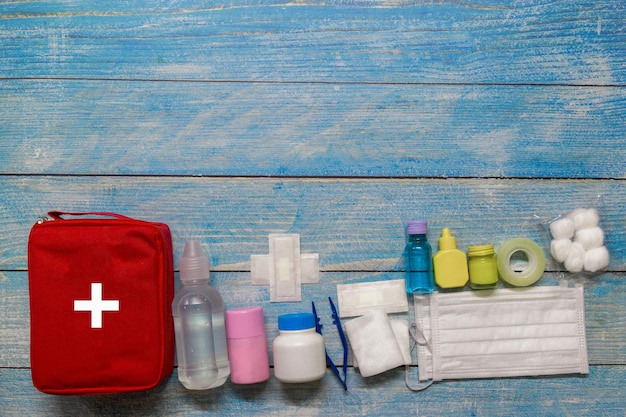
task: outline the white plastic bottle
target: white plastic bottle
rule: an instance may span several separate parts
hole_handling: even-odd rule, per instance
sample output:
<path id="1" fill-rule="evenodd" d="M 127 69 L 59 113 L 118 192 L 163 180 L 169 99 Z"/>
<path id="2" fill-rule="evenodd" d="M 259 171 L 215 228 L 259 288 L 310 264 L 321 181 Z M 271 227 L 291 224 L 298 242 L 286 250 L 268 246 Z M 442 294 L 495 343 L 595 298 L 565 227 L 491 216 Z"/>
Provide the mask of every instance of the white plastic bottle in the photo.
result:
<path id="1" fill-rule="evenodd" d="M 210 274 L 208 257 L 204 253 L 198 241 L 193 240 L 186 242 L 180 264 L 180 279 L 184 287 L 177 292 L 172 305 L 172 312 L 174 320 L 178 367 L 178 379 L 188 389 L 200 390 L 214 388 L 223 385 L 230 373 L 230 368 L 228 358 L 224 316 L 224 306 L 222 298 L 216 289 L 209 285 Z"/>
<path id="2" fill-rule="evenodd" d="M 326 360 L 323 336 L 315 331 L 315 316 L 311 313 L 297 313 L 278 316 L 279 336 L 273 340 L 273 352 L 274 372 L 275 376 L 279 381 L 289 383 L 298 383 L 315 381 L 320 379 L 324 376 L 326 369 Z"/>

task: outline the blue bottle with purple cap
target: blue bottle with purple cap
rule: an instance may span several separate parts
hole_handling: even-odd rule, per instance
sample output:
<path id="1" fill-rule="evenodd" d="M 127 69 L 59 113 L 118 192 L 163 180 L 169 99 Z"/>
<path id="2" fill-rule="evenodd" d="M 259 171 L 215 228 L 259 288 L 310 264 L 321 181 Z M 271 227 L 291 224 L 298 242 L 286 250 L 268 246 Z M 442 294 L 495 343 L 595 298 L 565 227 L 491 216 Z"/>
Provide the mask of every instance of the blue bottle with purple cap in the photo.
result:
<path id="1" fill-rule="evenodd" d="M 417 221 L 409 221 L 407 225 L 407 231 L 408 241 L 405 249 L 406 275 L 406 287 L 407 293 L 427 294 L 433 292 L 435 288 L 432 259 L 432 250 L 431 246 L 427 240 L 427 222 L 423 220 Z"/>

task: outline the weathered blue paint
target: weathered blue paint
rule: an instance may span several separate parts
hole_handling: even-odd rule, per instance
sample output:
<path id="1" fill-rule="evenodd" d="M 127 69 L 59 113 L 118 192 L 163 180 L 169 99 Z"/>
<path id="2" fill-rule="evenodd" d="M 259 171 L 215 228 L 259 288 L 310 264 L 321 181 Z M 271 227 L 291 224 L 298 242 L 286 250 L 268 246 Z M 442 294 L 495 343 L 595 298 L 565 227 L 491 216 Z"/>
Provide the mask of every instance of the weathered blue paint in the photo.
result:
<path id="1" fill-rule="evenodd" d="M 468 415 L 534 415 L 551 416 L 574 415 L 615 416 L 623 415 L 623 391 L 616 388 L 625 377 L 623 366 L 592 367 L 588 377 L 502 379 L 498 380 L 447 381 L 433 386 L 423 393 L 411 393 L 405 388 L 402 370 L 391 371 L 390 375 L 363 380 L 352 369 L 348 375 L 352 390 L 345 394 L 330 373 L 319 383 L 297 384 L 281 384 L 272 377 L 269 382 L 254 387 L 228 384 L 216 390 L 195 392 L 185 391 L 173 375 L 163 386 L 149 392 L 110 397 L 92 396 L 81 397 L 49 396 L 31 391 L 29 370 L 0 371 L 0 389 L 2 393 L 11 392 L 10 396 L 3 396 L 3 410 L 10 415 L 177 415 L 287 415 L 310 416 L 342 414 L 358 416 L 409 415 L 445 416 Z M 314 401 L 318 396 L 324 401 Z"/>
<path id="2" fill-rule="evenodd" d="M 111 7 L 90 2 L 83 6 L 71 3 L 25 5 L 9 3 L 0 7 L 0 14 L 5 16 L 0 32 L 8 65 L 0 66 L 0 77 L 50 77 L 136 79 L 172 79 L 321 82 L 480 83 L 623 85 L 626 77 L 623 19 L 626 9 L 622 2 L 604 0 L 568 2 L 502 2 L 440 3 L 335 1 L 331 2 L 230 2 L 226 3 L 178 2 L 165 7 L 160 3 L 134 5 L 126 3 Z"/>
<path id="3" fill-rule="evenodd" d="M 0 402 L 2 415 L 320 415 L 624 415 L 623 383 L 626 360 L 626 186 L 626 43 L 625 2 L 581 0 L 572 2 L 475 0 L 470 2 L 243 0 L 209 3 L 197 0 L 108 2 L 103 1 L 0 2 Z M 268 232 L 300 232 L 303 251 L 321 253 L 321 284 L 303 286 L 303 300 L 323 303 L 339 283 L 401 278 L 405 222 L 416 217 L 429 219 L 433 243 L 442 227 L 453 228 L 460 247 L 529 236 L 547 250 L 547 221 L 580 205 L 598 207 L 611 256 L 610 271 L 584 281 L 590 375 L 581 377 L 444 381 L 417 395 L 406 390 L 401 369 L 365 380 L 351 367 L 346 394 L 330 374 L 318 384 L 282 385 L 272 378 L 265 384 L 244 387 L 228 383 L 218 390 L 195 393 L 184 391 L 174 375 L 154 391 L 127 395 L 98 397 L 57 397 L 37 393 L 30 381 L 26 243 L 33 221 L 50 210 L 111 211 L 170 224 L 177 266 L 184 240 L 198 238 L 210 248 L 214 284 L 222 293 L 227 306 L 264 305 L 269 341 L 275 336 L 277 315 L 302 309 L 305 304 L 270 304 L 267 287 L 250 286 L 249 254 L 266 253 Z M 539 285 L 554 285 L 565 276 L 551 260 Z M 330 331 L 327 340 L 330 355 L 339 358 L 340 342 Z"/>
<path id="4" fill-rule="evenodd" d="M 3 191 L 1 215 L 7 240 L 3 248 L 4 257 L 0 269 L 26 269 L 26 242 L 30 228 L 38 217 L 54 209 L 69 211 L 112 211 L 138 218 L 168 222 L 173 232 L 176 258 L 181 257 L 184 241 L 199 237 L 211 247 L 212 264 L 215 269 L 227 271 L 249 270 L 249 254 L 267 253 L 267 234 L 274 232 L 300 233 L 302 251 L 320 253 L 321 267 L 327 271 L 396 271 L 404 269 L 401 257 L 405 242 L 405 226 L 407 221 L 417 217 L 429 218 L 429 239 L 435 243 L 443 226 L 454 230 L 460 248 L 492 241 L 496 246 L 514 236 L 525 236 L 539 242 L 547 255 L 550 236 L 547 227 L 549 221 L 579 206 L 596 206 L 602 215 L 602 225 L 606 232 L 606 243 L 612 255 L 610 268 L 621 272 L 626 264 L 626 233 L 623 209 L 626 205 L 626 191 L 623 181 L 475 179 L 437 180 L 349 179 L 275 179 L 160 177 L 64 177 L 12 177 L 0 177 L 0 187 Z M 555 262 L 548 262 L 548 268 L 556 268 Z"/>
<path id="5" fill-rule="evenodd" d="M 109 174 L 257 176 L 437 177 L 625 178 L 626 142 L 626 89 L 614 87 L 585 87 L 438 85 L 368 85 L 122 82 L 118 81 L 10 81 L 0 81 L 3 110 L 0 116 L 3 140 L 0 144 L 0 173 L 23 174 Z"/>

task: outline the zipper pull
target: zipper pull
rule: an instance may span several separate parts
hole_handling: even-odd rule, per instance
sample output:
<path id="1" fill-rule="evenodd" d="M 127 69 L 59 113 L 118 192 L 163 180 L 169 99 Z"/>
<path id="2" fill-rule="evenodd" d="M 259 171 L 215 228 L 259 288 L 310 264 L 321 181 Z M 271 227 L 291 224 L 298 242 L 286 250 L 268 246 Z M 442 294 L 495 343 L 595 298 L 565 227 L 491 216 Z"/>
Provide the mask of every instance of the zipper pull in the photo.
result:
<path id="1" fill-rule="evenodd" d="M 36 221 L 36 224 L 41 224 L 45 222 L 49 221 L 49 218 L 45 216 L 39 216 Z"/>

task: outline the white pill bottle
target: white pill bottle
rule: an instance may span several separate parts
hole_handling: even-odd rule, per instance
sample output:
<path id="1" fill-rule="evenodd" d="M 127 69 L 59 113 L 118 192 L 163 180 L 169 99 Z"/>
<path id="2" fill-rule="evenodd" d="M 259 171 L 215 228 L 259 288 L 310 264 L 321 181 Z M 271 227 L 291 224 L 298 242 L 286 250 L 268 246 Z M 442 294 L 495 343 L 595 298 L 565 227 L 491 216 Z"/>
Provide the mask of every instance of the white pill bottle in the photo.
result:
<path id="1" fill-rule="evenodd" d="M 274 374 L 279 381 L 287 383 L 301 383 L 315 381 L 321 379 L 326 371 L 326 357 L 323 337 L 315 329 L 315 316 L 311 313 L 292 313 L 278 316 L 278 323 L 279 335 L 273 341 L 273 352 Z"/>

